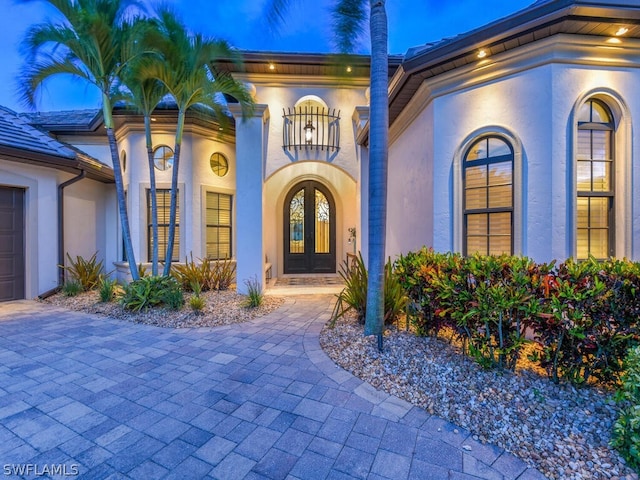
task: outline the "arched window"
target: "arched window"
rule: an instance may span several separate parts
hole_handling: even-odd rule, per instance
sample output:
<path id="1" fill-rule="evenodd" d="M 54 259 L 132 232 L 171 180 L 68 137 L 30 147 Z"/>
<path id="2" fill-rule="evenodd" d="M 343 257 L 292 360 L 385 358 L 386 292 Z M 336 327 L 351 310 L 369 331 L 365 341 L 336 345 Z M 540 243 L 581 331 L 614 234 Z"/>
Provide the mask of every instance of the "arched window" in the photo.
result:
<path id="1" fill-rule="evenodd" d="M 463 164 L 464 218 L 464 242 L 463 249 L 465 256 L 475 253 L 488 254 L 513 254 L 513 186 L 514 152 L 513 147 L 502 138 L 495 136 L 484 136 L 473 143 L 464 156 Z"/>
<path id="2" fill-rule="evenodd" d="M 577 240 L 576 255 L 578 259 L 586 259 L 591 255 L 598 259 L 603 259 L 614 255 L 614 178 L 614 121 L 610 108 L 599 99 L 590 99 L 580 109 L 578 113 L 576 172 L 577 170 L 577 229 L 576 236 Z"/>

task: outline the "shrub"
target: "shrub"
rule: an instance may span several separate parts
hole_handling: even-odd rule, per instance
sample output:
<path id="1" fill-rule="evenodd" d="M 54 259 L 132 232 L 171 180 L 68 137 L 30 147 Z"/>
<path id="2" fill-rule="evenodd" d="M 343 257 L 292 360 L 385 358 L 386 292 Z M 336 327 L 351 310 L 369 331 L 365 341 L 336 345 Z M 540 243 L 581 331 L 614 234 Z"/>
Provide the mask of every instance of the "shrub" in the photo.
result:
<path id="1" fill-rule="evenodd" d="M 614 425 L 611 445 L 618 450 L 629 466 L 638 471 L 640 468 L 640 346 L 630 349 L 625 363 L 626 367 L 626 371 L 622 376 L 622 387 L 618 394 L 618 400 L 626 402 L 627 406 L 621 410 L 619 418 Z"/>
<path id="2" fill-rule="evenodd" d="M 341 266 L 340 275 L 345 283 L 345 287 L 337 297 L 337 301 L 332 316 L 333 321 L 341 317 L 351 310 L 355 311 L 359 322 L 363 323 L 366 316 L 366 305 L 368 273 L 360 252 L 350 266 L 346 260 Z M 389 259 L 385 266 L 384 273 L 384 323 L 390 323 L 396 320 L 400 314 L 404 312 L 408 303 L 408 298 L 401 283 L 394 273 L 393 265 Z"/>
<path id="3" fill-rule="evenodd" d="M 351 310 L 355 311 L 358 321 L 363 324 L 366 313 L 366 301 L 368 274 L 360 252 L 358 256 L 350 265 L 346 260 L 341 266 L 339 273 L 345 283 L 345 287 L 337 297 L 337 300 L 332 317 L 333 321 L 342 316 Z"/>
<path id="4" fill-rule="evenodd" d="M 137 312 L 151 307 L 164 306 L 175 309 L 182 307 L 184 300 L 183 294 L 179 284 L 173 277 L 155 276 L 148 276 L 132 282 L 125 287 L 123 296 L 121 300 L 123 307 Z"/>
<path id="5" fill-rule="evenodd" d="M 69 262 L 69 266 L 62 266 L 66 271 L 71 279 L 76 282 L 81 286 L 82 290 L 87 291 L 95 289 L 98 285 L 101 275 L 103 272 L 103 261 L 97 261 L 97 253 L 96 251 L 89 260 L 77 255 L 74 261 L 67 252 L 67 257 Z"/>
<path id="6" fill-rule="evenodd" d="M 204 308 L 206 303 L 204 299 L 200 296 L 193 295 L 189 300 L 189 304 L 192 310 L 197 313 L 201 313 Z"/>
<path id="7" fill-rule="evenodd" d="M 227 290 L 231 286 L 234 281 L 236 272 L 236 265 L 229 259 L 225 259 L 225 260 L 214 262 L 214 268 L 212 276 L 212 284 L 216 286 L 211 288 L 218 290 Z"/>
<path id="8" fill-rule="evenodd" d="M 99 290 L 99 294 L 101 302 L 110 302 L 114 299 L 117 284 L 116 280 L 112 280 L 105 276 L 101 276 L 98 286 Z"/>
<path id="9" fill-rule="evenodd" d="M 213 261 L 207 258 L 199 259 L 199 263 L 194 262 L 192 253 L 191 259 L 185 258 L 184 265 L 176 264 L 172 266 L 172 274 L 185 290 L 190 290 L 195 281 L 201 286 L 202 291 L 217 290 L 227 290 L 234 280 L 235 274 L 235 265 L 231 260 Z"/>
<path id="10" fill-rule="evenodd" d="M 71 297 L 77 296 L 83 289 L 79 282 L 73 281 L 69 281 L 64 284 L 62 288 L 62 292 L 64 296 Z"/>
<path id="11" fill-rule="evenodd" d="M 254 308 L 258 307 L 262 304 L 263 300 L 263 295 L 260 283 L 255 276 L 254 278 L 243 281 L 247 287 L 248 291 L 247 298 L 245 302 L 245 306 L 249 308 Z"/>
<path id="12" fill-rule="evenodd" d="M 617 260 L 576 262 L 570 259 L 558 266 L 554 262 L 537 264 L 529 259 L 515 256 L 487 256 L 475 255 L 467 257 L 451 253 L 442 254 L 424 248 L 396 260 L 398 278 L 410 297 L 411 321 L 418 334 L 437 334 L 441 326 L 449 326 L 462 341 L 463 351 L 484 366 L 513 369 L 526 340 L 524 334 L 528 329 L 540 346 L 540 353 L 531 357 L 556 381 L 563 379 L 579 384 L 595 379 L 601 383 L 613 384 L 620 380 L 625 352 L 640 340 L 638 321 L 640 315 L 640 264 Z"/>
<path id="13" fill-rule="evenodd" d="M 404 289 L 409 299 L 408 308 L 411 323 L 414 327 L 418 335 L 437 335 L 442 327 L 448 324 L 450 319 L 445 315 L 439 315 L 438 304 L 438 292 L 433 285 L 436 278 L 441 274 L 450 274 L 458 270 L 462 257 L 458 254 L 436 252 L 431 248 L 423 247 L 419 252 L 409 252 L 406 256 L 402 256 L 396 261 L 394 266 L 398 280 Z"/>
<path id="14" fill-rule="evenodd" d="M 546 277 L 544 290 L 545 312 L 532 319 L 531 325 L 537 341 L 542 345 L 543 354 L 539 361 L 555 381 L 562 377 L 576 384 L 586 383 L 592 377 L 605 384 L 617 384 L 623 369 L 623 361 L 628 349 L 638 342 L 638 325 L 639 301 L 635 293 L 640 291 L 640 277 L 637 264 L 614 260 L 599 262 L 592 258 L 579 263 L 569 259 Z"/>

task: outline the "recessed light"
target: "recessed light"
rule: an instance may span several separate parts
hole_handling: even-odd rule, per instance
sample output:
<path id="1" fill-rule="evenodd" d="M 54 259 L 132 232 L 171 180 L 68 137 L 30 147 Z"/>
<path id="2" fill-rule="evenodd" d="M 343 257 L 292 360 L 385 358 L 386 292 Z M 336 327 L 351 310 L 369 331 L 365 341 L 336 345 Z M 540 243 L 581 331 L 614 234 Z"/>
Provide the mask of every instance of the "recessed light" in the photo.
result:
<path id="1" fill-rule="evenodd" d="M 606 43 L 613 44 L 620 44 L 623 42 L 618 38 L 612 37 L 608 39 L 607 38 Z"/>
<path id="2" fill-rule="evenodd" d="M 158 120 L 154 117 L 151 117 L 151 121 L 155 122 L 156 121 Z"/>
<path id="3" fill-rule="evenodd" d="M 621 36 L 626 34 L 629 30 L 629 29 L 625 27 L 621 27 L 616 31 L 615 36 Z"/>
<path id="4" fill-rule="evenodd" d="M 276 67 L 275 68 L 275 64 L 271 63 L 269 65 L 269 70 L 274 71 Z"/>
<path id="5" fill-rule="evenodd" d="M 351 66 L 347 66 L 346 69 L 347 73 L 351 73 L 352 72 L 352 68 Z"/>
<path id="6" fill-rule="evenodd" d="M 487 57 L 488 54 L 486 50 L 484 49 L 480 49 L 477 55 L 477 58 L 481 59 Z"/>

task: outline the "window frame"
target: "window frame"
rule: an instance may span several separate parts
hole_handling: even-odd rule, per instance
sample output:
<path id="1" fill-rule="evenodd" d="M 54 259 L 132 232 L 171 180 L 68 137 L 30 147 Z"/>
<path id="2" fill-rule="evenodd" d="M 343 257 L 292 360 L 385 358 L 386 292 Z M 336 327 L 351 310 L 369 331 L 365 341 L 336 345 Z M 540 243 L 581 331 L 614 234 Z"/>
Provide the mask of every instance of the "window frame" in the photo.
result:
<path id="1" fill-rule="evenodd" d="M 153 232 L 153 228 L 151 216 L 151 192 L 150 188 L 146 188 L 145 193 L 147 213 L 147 254 L 148 262 L 152 262 L 153 250 L 152 252 Z M 174 254 L 177 249 L 177 255 L 172 256 L 172 261 L 179 261 L 180 243 L 180 196 L 178 190 L 177 195 L 177 204 L 176 206 L 177 218 L 174 242 Z M 167 215 L 170 211 L 170 204 L 171 188 L 156 188 L 156 198 L 160 192 L 168 197 L 164 204 L 168 210 Z M 166 248 L 160 248 L 159 244 L 158 253 L 158 262 L 166 262 Z M 166 229 L 166 237 L 168 237 L 169 223 L 161 223 L 158 220 L 158 233 L 162 228 Z M 158 214 L 160 211 L 160 206 L 158 203 Z"/>
<path id="2" fill-rule="evenodd" d="M 215 176 L 219 178 L 223 178 L 229 174 L 230 166 L 228 157 L 221 152 L 217 151 L 212 153 L 209 159 L 209 165 L 212 172 Z M 217 156 L 223 159 L 225 163 L 225 170 L 223 174 L 217 173 L 212 164 L 213 160 L 215 156 Z"/>
<path id="3" fill-rule="evenodd" d="M 153 148 L 154 168 L 157 170 L 162 172 L 172 170 L 175 160 L 175 153 L 174 149 L 169 146 L 164 144 L 160 144 Z M 171 165 L 167 166 L 164 160 L 165 168 L 159 168 L 157 162 L 156 156 L 156 152 L 162 148 L 169 149 L 172 153 L 172 160 Z"/>
<path id="4" fill-rule="evenodd" d="M 515 227 L 514 223 L 515 209 L 515 186 L 516 178 L 515 151 L 512 142 L 500 135 L 494 134 L 485 134 L 476 137 L 469 143 L 462 157 L 461 167 L 462 179 L 462 252 L 466 257 L 470 254 L 468 250 L 468 216 L 475 214 L 487 214 L 487 238 L 490 239 L 490 215 L 497 213 L 510 213 L 510 255 L 513 255 L 515 250 Z M 511 207 L 490 207 L 487 199 L 487 208 L 471 209 L 467 209 L 467 169 L 470 167 L 487 166 L 509 162 L 511 163 Z M 467 160 L 472 149 L 482 141 L 486 141 L 488 146 L 489 140 L 493 138 L 498 139 L 506 145 L 510 150 L 509 154 L 502 155 L 481 159 Z M 490 243 L 487 243 L 487 254 L 490 254 Z M 489 186 L 487 183 L 487 195 L 489 191 Z M 487 155 L 490 153 L 487 148 Z"/>
<path id="5" fill-rule="evenodd" d="M 600 98 L 588 97 L 579 107 L 589 104 L 590 114 L 590 122 L 576 120 L 576 139 L 581 131 L 604 131 L 609 132 L 610 146 L 610 158 L 602 160 L 592 159 L 579 159 L 577 147 L 574 158 L 576 171 L 576 188 L 575 213 L 577 218 L 578 198 L 609 198 L 607 215 L 608 225 L 608 241 L 607 258 L 615 257 L 616 231 L 615 215 L 616 181 L 616 129 L 614 113 L 610 106 Z M 578 190 L 577 174 L 579 162 L 589 162 L 591 166 L 591 183 L 593 189 L 593 162 L 610 162 L 608 183 L 610 187 L 609 191 Z M 587 234 L 587 256 L 583 258 L 578 256 L 578 224 L 576 218 L 575 231 L 575 256 L 577 260 L 587 260 L 591 255 L 591 234 L 590 206 L 589 204 Z M 610 122 L 593 122 L 593 103 L 597 104 L 607 112 Z M 591 157 L 593 157 L 593 134 L 590 138 Z M 593 257 L 599 260 L 605 260 L 606 258 Z"/>
<path id="6" fill-rule="evenodd" d="M 233 236 L 234 232 L 233 228 L 234 194 L 213 190 L 205 190 L 204 213 L 204 255 L 209 259 L 214 261 L 227 260 L 234 258 L 233 246 L 234 248 Z M 229 198 L 229 225 L 223 225 L 219 223 L 213 224 L 208 223 L 207 218 L 207 213 L 209 209 L 208 202 L 209 194 L 218 195 L 218 201 L 221 195 Z M 210 257 L 208 252 L 209 248 L 209 240 L 208 236 L 209 232 L 209 228 L 224 228 L 229 230 L 229 256 L 225 258 L 220 257 L 220 242 L 216 242 L 218 246 L 218 258 Z M 220 205 L 219 200 L 217 205 Z M 222 209 L 218 208 L 219 212 Z"/>

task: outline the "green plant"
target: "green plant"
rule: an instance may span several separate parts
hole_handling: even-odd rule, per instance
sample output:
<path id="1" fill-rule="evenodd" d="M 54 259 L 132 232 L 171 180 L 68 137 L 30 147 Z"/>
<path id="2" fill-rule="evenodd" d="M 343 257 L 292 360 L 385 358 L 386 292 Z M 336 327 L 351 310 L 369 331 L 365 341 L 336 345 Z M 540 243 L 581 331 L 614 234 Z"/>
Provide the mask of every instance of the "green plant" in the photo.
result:
<path id="1" fill-rule="evenodd" d="M 345 287 L 337 297 L 337 301 L 332 316 L 333 322 L 351 310 L 355 311 L 359 322 L 363 324 L 366 314 L 366 304 L 368 273 L 361 254 L 359 253 L 358 257 L 350 264 L 345 261 L 341 266 L 340 275 L 345 283 Z M 409 300 L 399 279 L 395 274 L 390 258 L 385 265 L 384 276 L 384 323 L 394 322 L 400 314 L 404 312 L 408 304 Z"/>
<path id="2" fill-rule="evenodd" d="M 72 280 L 76 282 L 81 286 L 82 290 L 87 291 L 95 289 L 98 285 L 100 277 L 103 272 L 103 261 L 97 261 L 97 251 L 87 260 L 80 256 L 76 256 L 75 261 L 67 252 L 67 256 L 69 264 L 68 266 L 62 266 Z"/>
<path id="3" fill-rule="evenodd" d="M 206 303 L 205 300 L 201 296 L 197 295 L 193 295 L 189 300 L 189 304 L 191 308 L 191 309 L 197 313 L 201 312 L 204 308 Z"/>
<path id="4" fill-rule="evenodd" d="M 116 286 L 117 284 L 116 280 L 112 280 L 105 276 L 101 276 L 98 286 L 99 290 L 99 295 L 101 302 L 108 302 L 112 301 L 115 295 Z"/>
<path id="5" fill-rule="evenodd" d="M 474 255 L 466 257 L 453 253 L 440 253 L 425 248 L 399 258 L 395 265 L 397 274 L 410 299 L 408 311 L 417 334 L 436 334 L 444 326 L 450 327 L 462 343 L 463 352 L 471 356 L 482 366 L 514 369 L 526 339 L 524 334 L 528 329 L 541 349 L 529 357 L 543 367 L 554 381 L 567 380 L 578 385 L 594 380 L 604 384 L 616 384 L 623 370 L 623 360 L 627 350 L 640 342 L 640 264 L 622 260 L 598 261 L 592 258 L 578 263 L 570 259 L 558 265 L 554 262 L 538 264 L 524 257 Z"/>
<path id="6" fill-rule="evenodd" d="M 247 287 L 247 298 L 245 302 L 245 306 L 249 308 L 254 308 L 258 307 L 262 304 L 263 300 L 263 295 L 261 285 L 255 276 L 254 278 L 243 281 Z"/>
<path id="7" fill-rule="evenodd" d="M 71 297 L 77 296 L 81 292 L 83 291 L 81 284 L 75 281 L 69 281 L 64 284 L 62 288 L 62 292 L 64 296 Z"/>
<path id="8" fill-rule="evenodd" d="M 214 268 L 212 276 L 212 282 L 215 286 L 215 290 L 227 290 L 231 286 L 235 279 L 236 269 L 235 263 L 229 259 L 226 259 L 214 262 Z"/>
<path id="9" fill-rule="evenodd" d="M 170 308 L 177 309 L 184 305 L 184 297 L 179 284 L 173 277 L 155 276 L 151 276 L 141 278 L 128 284 L 124 289 L 124 293 L 121 301 L 124 308 L 135 311 L 139 311 L 153 307 L 160 306 L 166 306 Z"/>
<path id="10" fill-rule="evenodd" d="M 192 290 L 192 285 L 197 283 L 204 292 L 214 288 L 214 284 L 213 273 L 211 267 L 211 262 L 208 258 L 200 259 L 200 263 L 196 263 L 193 259 L 192 253 L 190 259 L 185 257 L 185 263 L 181 265 L 177 264 L 172 265 L 171 274 L 185 290 Z"/>
<path id="11" fill-rule="evenodd" d="M 626 370 L 622 377 L 622 387 L 617 396 L 619 401 L 626 402 L 627 406 L 622 409 L 618 419 L 614 425 L 611 444 L 626 460 L 628 465 L 638 471 L 640 470 L 640 347 L 636 347 L 629 350 L 625 363 Z"/>
<path id="12" fill-rule="evenodd" d="M 345 288 L 338 294 L 336 304 L 332 316 L 333 323 L 348 312 L 352 310 L 355 311 L 357 318 L 360 323 L 364 323 L 366 308 L 367 282 L 368 274 L 361 253 L 357 257 L 350 265 L 346 260 L 341 266 L 339 273 L 345 284 Z"/>
<path id="13" fill-rule="evenodd" d="M 577 384 L 587 383 L 592 377 L 605 384 L 617 384 L 623 369 L 623 361 L 628 349 L 638 343 L 638 317 L 640 313 L 640 304 L 636 294 L 640 289 L 639 265 L 624 261 L 612 260 L 601 262 L 591 258 L 582 262 L 576 262 L 570 259 L 558 266 L 557 271 L 546 276 L 544 292 L 545 311 L 532 319 L 531 326 L 543 351 L 540 362 L 555 382 L 562 378 Z"/>
<path id="14" fill-rule="evenodd" d="M 137 269 L 139 278 L 141 278 L 149 276 L 149 273 L 146 267 L 141 263 L 139 263 Z"/>
<path id="15" fill-rule="evenodd" d="M 192 254 L 190 259 L 186 258 L 184 265 L 174 264 L 172 267 L 172 274 L 182 286 L 186 290 L 191 290 L 191 286 L 196 282 L 201 286 L 202 291 L 217 290 L 227 290 L 232 283 L 235 277 L 235 263 L 228 259 L 217 261 L 213 261 L 207 258 L 199 259 L 199 263 L 195 262 Z"/>

